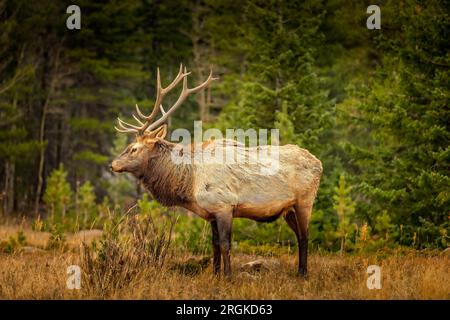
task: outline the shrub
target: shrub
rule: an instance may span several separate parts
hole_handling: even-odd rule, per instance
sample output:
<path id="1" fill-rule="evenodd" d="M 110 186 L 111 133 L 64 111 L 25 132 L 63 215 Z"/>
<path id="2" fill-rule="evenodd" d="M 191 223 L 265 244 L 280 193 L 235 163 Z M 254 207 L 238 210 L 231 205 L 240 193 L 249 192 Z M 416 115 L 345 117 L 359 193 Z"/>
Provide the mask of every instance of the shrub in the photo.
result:
<path id="1" fill-rule="evenodd" d="M 26 245 L 27 245 L 26 237 L 25 236 L 22 230 L 18 231 L 15 237 L 14 236 L 10 236 L 8 240 L 9 241 L 4 241 L 0 242 L 0 251 L 4 252 L 5 253 L 11 254 L 15 252 L 20 248 Z"/>
<path id="2" fill-rule="evenodd" d="M 52 224 L 50 228 L 50 237 L 47 243 L 46 248 L 46 249 L 50 250 L 59 249 L 63 250 L 66 249 L 66 237 L 62 228 L 61 224 Z"/>
<path id="3" fill-rule="evenodd" d="M 50 210 L 51 218 L 54 222 L 64 220 L 68 207 L 71 202 L 72 198 L 72 191 L 68 182 L 67 181 L 67 173 L 64 168 L 62 164 L 61 164 L 58 169 L 53 170 L 48 179 L 47 186 L 43 198 L 45 203 Z"/>
<path id="4" fill-rule="evenodd" d="M 163 220 L 153 219 L 151 214 L 133 215 L 132 217 L 114 215 L 105 228 L 104 234 L 101 240 L 90 245 L 83 244 L 82 251 L 82 268 L 85 272 L 85 276 L 90 290 L 97 294 L 104 295 L 128 285 L 140 275 L 142 271 L 149 267 L 159 269 L 165 264 L 171 242 L 175 220 L 170 218 Z"/>
<path id="5" fill-rule="evenodd" d="M 350 196 L 351 186 L 346 186 L 345 175 L 340 175 L 338 187 L 335 187 L 335 194 L 333 197 L 334 203 L 333 207 L 338 215 L 339 221 L 337 231 L 337 235 L 340 239 L 340 252 L 343 253 L 345 247 L 348 241 L 348 235 L 355 231 L 355 225 L 351 223 L 354 221 L 355 204 Z"/>
<path id="6" fill-rule="evenodd" d="M 289 227 L 282 217 L 278 219 L 279 220 L 269 223 L 261 223 L 246 219 L 234 219 L 233 224 L 233 241 L 239 242 L 245 242 L 250 245 L 263 245 L 270 244 L 278 246 L 281 245 L 288 245 L 292 246 L 297 244 L 296 237 L 293 231 Z"/>
<path id="7" fill-rule="evenodd" d="M 80 187 L 77 195 L 78 201 L 77 216 L 81 218 L 80 224 L 83 228 L 87 228 L 92 223 L 93 223 L 96 217 L 96 198 L 94 193 L 92 184 L 88 180 Z"/>
<path id="8" fill-rule="evenodd" d="M 187 250 L 195 254 L 207 254 L 211 253 L 211 230 L 210 226 L 208 222 L 200 218 L 191 216 L 186 214 L 180 214 L 178 217 L 177 223 L 175 227 L 175 241 L 176 247 L 183 250 Z"/>

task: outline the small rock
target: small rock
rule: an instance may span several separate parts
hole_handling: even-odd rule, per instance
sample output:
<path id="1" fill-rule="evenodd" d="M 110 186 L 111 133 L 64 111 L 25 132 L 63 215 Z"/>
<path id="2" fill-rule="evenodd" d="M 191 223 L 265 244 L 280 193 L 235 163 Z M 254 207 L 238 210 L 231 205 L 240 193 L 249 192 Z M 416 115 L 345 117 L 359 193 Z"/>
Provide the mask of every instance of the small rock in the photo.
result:
<path id="1" fill-rule="evenodd" d="M 257 259 L 259 260 L 252 261 L 241 265 L 240 270 L 244 272 L 259 272 L 262 270 L 271 270 L 279 266 L 279 263 L 277 263 L 273 261 L 269 261 L 261 259 Z"/>

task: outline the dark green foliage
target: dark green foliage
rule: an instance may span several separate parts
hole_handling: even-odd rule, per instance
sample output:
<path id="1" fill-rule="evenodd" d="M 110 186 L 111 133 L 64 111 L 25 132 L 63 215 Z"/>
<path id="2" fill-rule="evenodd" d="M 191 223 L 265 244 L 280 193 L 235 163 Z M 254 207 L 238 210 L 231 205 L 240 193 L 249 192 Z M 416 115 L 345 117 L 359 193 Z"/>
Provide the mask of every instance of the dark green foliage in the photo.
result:
<path id="1" fill-rule="evenodd" d="M 252 245 L 261 245 L 269 243 L 276 245 L 285 245 L 296 246 L 296 238 L 294 233 L 288 226 L 282 217 L 281 218 L 276 221 L 271 223 L 257 223 L 257 222 L 244 219 L 235 219 L 233 223 L 234 232 L 233 235 L 233 240 L 239 244 L 243 242 Z"/>
<path id="2" fill-rule="evenodd" d="M 79 188 L 78 193 L 78 198 L 76 202 L 77 206 L 78 220 L 83 229 L 85 228 L 89 228 L 89 223 L 94 222 L 97 216 L 96 198 L 94 193 L 92 184 L 88 180 Z"/>
<path id="3" fill-rule="evenodd" d="M 411 239 L 409 245 L 413 244 L 413 233 L 418 234 L 414 244 L 420 246 L 446 246 L 448 242 L 450 195 L 450 160 L 449 156 L 450 134 L 449 126 L 450 112 L 448 101 L 450 93 L 448 80 L 450 61 L 448 50 L 448 41 L 450 22 L 445 3 L 437 1 L 426 5 L 412 1 L 401 8 L 395 3 L 389 3 L 390 8 L 399 12 L 397 19 L 389 19 L 388 33 L 381 33 L 376 43 L 384 54 L 383 64 L 369 86 L 363 86 L 351 94 L 351 103 L 343 102 L 349 112 L 358 112 L 358 116 L 347 119 L 354 122 L 357 130 L 362 133 L 365 139 L 346 144 L 350 161 L 354 166 L 359 194 L 364 197 L 358 204 L 358 211 L 362 213 L 373 223 L 379 223 L 380 215 L 385 215 L 395 226 L 403 225 L 402 233 L 397 232 L 395 240 L 405 243 L 407 237 Z"/>
<path id="4" fill-rule="evenodd" d="M 62 230 L 75 231 L 81 228 L 102 227 L 112 216 L 119 217 L 139 199 L 143 190 L 128 175 L 110 175 L 108 163 L 125 148 L 131 138 L 113 133 L 113 124 L 118 115 L 129 121 L 135 102 L 148 113 L 155 97 L 156 66 L 160 66 L 164 86 L 175 76 L 180 61 L 192 69 L 191 87 L 211 64 L 220 79 L 212 85 L 206 127 L 253 129 L 280 129 L 281 144 L 292 143 L 308 149 L 323 162 L 324 172 L 310 224 L 310 246 L 332 250 L 373 250 L 395 244 L 418 247 L 448 247 L 449 241 L 450 178 L 449 39 L 448 1 L 382 1 L 379 5 L 382 13 L 381 30 L 367 30 L 366 25 L 368 2 L 339 0 L 323 1 L 246 0 L 242 1 L 209 0 L 197 1 L 78 1 L 82 15 L 81 30 L 68 30 L 65 25 L 67 1 L 0 0 L 0 191 L 1 213 L 7 215 L 36 213 L 36 230 L 51 230 L 57 223 Z M 295 236 L 282 219 L 272 224 L 259 224 L 237 219 L 234 224 L 234 240 L 246 246 L 295 246 Z M 197 253 L 208 253 L 210 249 L 210 225 L 202 220 L 181 215 L 175 227 L 175 244 Z M 192 121 L 206 118 L 198 99 L 192 96 L 170 121 L 169 128 L 193 128 Z M 166 216 L 169 212 L 144 197 L 137 206 L 145 213 Z M 174 102 L 179 91 L 175 90 L 164 102 L 165 108 Z"/>
<path id="5" fill-rule="evenodd" d="M 73 203 L 72 199 L 73 195 L 69 184 L 67 181 L 67 172 L 62 164 L 60 167 L 52 172 L 49 177 L 47 187 L 45 191 L 44 197 L 44 201 L 47 206 L 48 211 L 52 220 L 55 221 L 60 221 L 64 219 L 69 208 L 69 205 Z"/>
<path id="6" fill-rule="evenodd" d="M 184 214 L 178 216 L 176 225 L 174 230 L 176 235 L 174 241 L 177 247 L 183 250 L 188 250 L 196 254 L 208 254 L 212 252 L 211 243 L 211 228 L 209 223 L 201 219 L 196 218 L 198 217 L 188 216 Z"/>

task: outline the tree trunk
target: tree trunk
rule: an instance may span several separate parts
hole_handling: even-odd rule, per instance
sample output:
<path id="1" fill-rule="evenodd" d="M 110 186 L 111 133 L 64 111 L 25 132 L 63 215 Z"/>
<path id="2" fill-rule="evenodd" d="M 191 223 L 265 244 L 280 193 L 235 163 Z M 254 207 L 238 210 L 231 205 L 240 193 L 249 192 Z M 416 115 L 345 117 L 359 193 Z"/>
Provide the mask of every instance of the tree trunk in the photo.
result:
<path id="1" fill-rule="evenodd" d="M 15 163 L 8 160 L 8 161 L 5 162 L 5 178 L 4 182 L 3 203 L 3 211 L 5 215 L 10 215 L 13 209 L 14 203 L 14 187 L 15 167 Z"/>
<path id="2" fill-rule="evenodd" d="M 196 2 L 191 8 L 192 16 L 192 32 L 188 33 L 193 45 L 192 49 L 194 58 L 193 59 L 194 67 L 196 71 L 195 74 L 199 77 L 195 80 L 199 83 L 203 82 L 206 72 L 204 71 L 209 71 L 209 50 L 207 46 L 201 42 L 206 40 L 202 36 L 203 32 L 202 15 L 204 13 L 205 9 L 200 2 Z M 210 119 L 209 113 L 210 93 L 210 88 L 207 88 L 200 91 L 196 96 L 196 100 L 199 106 L 200 112 L 200 120 L 207 123 Z"/>
<path id="3" fill-rule="evenodd" d="M 5 174 L 3 198 L 3 211 L 5 215 L 10 215 L 14 208 L 15 184 L 14 186 L 15 178 L 15 160 L 8 159 L 5 163 Z M 14 96 L 13 104 L 15 109 L 17 108 L 17 95 Z M 16 126 L 14 124 L 13 128 Z"/>
<path id="4" fill-rule="evenodd" d="M 58 47 L 55 51 L 54 57 L 47 57 L 53 60 L 53 65 L 48 73 L 49 79 L 47 94 L 43 103 L 42 112 L 40 121 L 39 130 L 38 140 L 40 147 L 38 163 L 38 175 L 35 198 L 34 211 L 35 215 L 38 215 L 39 211 L 39 206 L 42 193 L 43 183 L 43 179 L 45 160 L 45 131 L 46 123 L 49 107 L 51 97 L 53 94 L 56 83 L 56 79 L 59 65 L 60 47 Z M 47 72 L 44 71 L 44 89 L 47 85 L 45 79 Z"/>
<path id="5" fill-rule="evenodd" d="M 39 137 L 38 139 L 40 147 L 39 153 L 38 168 L 38 178 L 36 190 L 35 201 L 34 211 L 36 216 L 39 212 L 39 204 L 42 192 L 43 178 L 45 154 L 45 148 L 44 144 L 45 140 L 45 126 L 48 109 L 48 100 L 47 98 L 44 105 L 40 122 L 39 133 Z"/>

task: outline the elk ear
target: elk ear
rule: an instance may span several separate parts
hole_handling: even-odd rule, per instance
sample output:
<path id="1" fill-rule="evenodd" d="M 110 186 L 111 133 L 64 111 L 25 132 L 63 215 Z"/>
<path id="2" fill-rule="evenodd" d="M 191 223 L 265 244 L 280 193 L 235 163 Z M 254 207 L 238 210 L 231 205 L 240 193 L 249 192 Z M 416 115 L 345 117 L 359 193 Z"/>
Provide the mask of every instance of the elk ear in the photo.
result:
<path id="1" fill-rule="evenodd" d="M 164 139 L 167 134 L 167 125 L 165 124 L 150 132 L 146 133 L 142 139 L 143 139 L 144 143 L 148 144 L 152 144 L 158 141 L 158 137 L 160 139 Z"/>
<path id="2" fill-rule="evenodd" d="M 167 125 L 165 124 L 161 126 L 154 131 L 154 137 L 157 138 L 164 139 L 166 137 L 167 133 Z"/>

